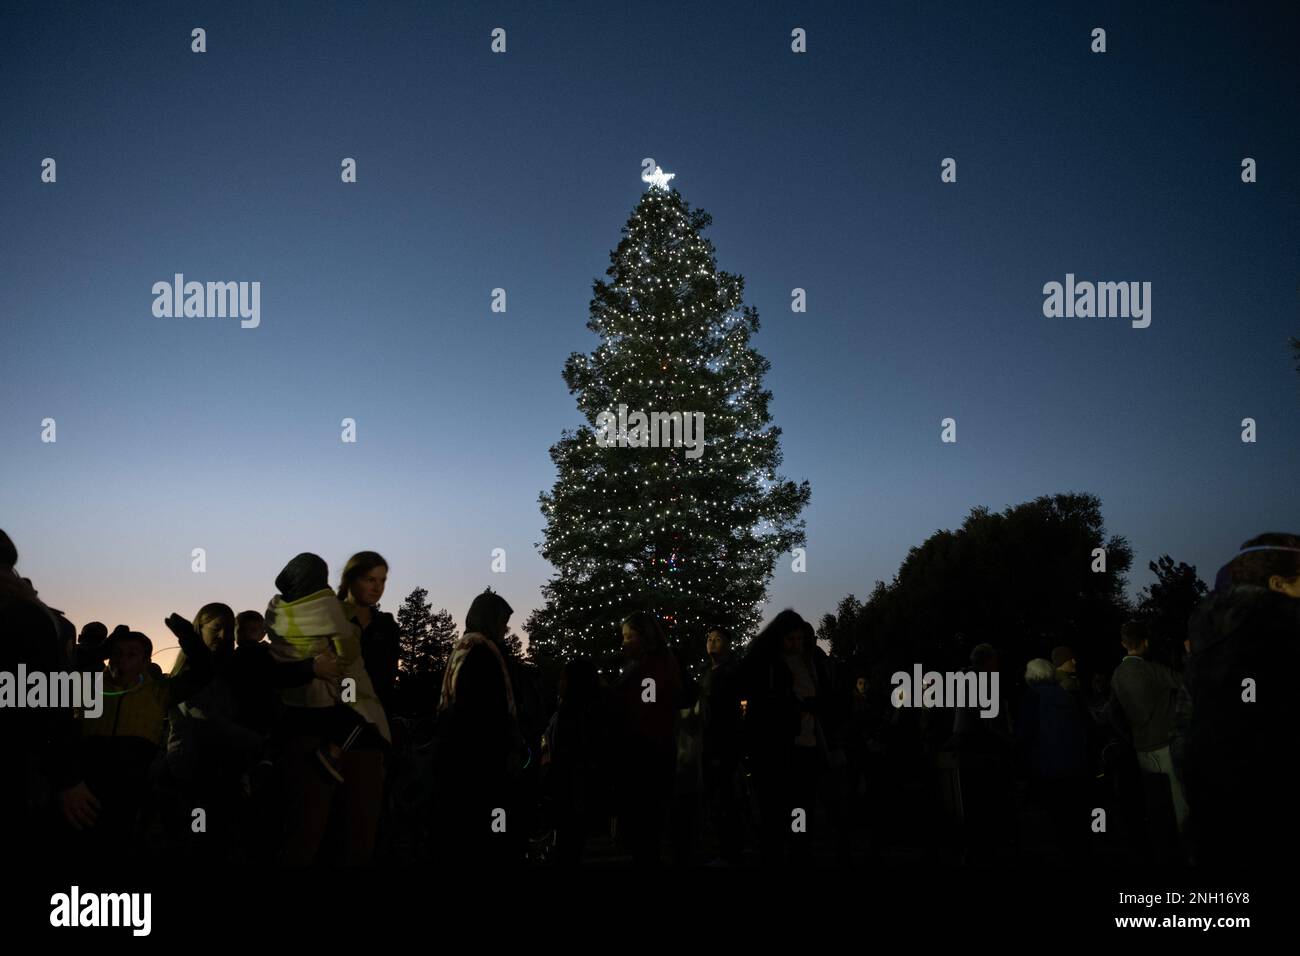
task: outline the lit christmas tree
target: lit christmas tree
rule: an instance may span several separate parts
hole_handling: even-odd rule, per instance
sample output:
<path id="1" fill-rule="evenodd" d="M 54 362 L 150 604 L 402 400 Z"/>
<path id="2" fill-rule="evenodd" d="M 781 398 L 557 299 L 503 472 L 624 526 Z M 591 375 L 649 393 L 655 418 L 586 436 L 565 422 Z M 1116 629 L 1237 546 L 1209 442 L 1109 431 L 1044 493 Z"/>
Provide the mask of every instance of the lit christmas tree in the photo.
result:
<path id="1" fill-rule="evenodd" d="M 642 178 L 649 184 L 611 256 L 610 282 L 595 280 L 588 326 L 602 341 L 591 354 L 572 353 L 562 374 L 588 424 L 564 432 L 550 452 L 559 474 L 553 490 L 539 496 L 547 524 L 541 550 L 558 572 L 543 589 L 546 604 L 528 619 L 531 655 L 562 660 L 583 654 L 608 663 L 620 650 L 619 623 L 634 610 L 650 610 L 660 618 L 676 651 L 688 662 L 702 658 L 705 629 L 720 624 L 742 640 L 756 628 L 777 557 L 806 541 L 799 514 L 809 499 L 810 487 L 780 478 L 779 429 L 772 425 L 762 379 L 770 364 L 749 345 L 759 325 L 757 310 L 742 305 L 744 278 L 717 270 L 714 247 L 699 234 L 712 220 L 704 210 L 692 210 L 659 168 Z"/>

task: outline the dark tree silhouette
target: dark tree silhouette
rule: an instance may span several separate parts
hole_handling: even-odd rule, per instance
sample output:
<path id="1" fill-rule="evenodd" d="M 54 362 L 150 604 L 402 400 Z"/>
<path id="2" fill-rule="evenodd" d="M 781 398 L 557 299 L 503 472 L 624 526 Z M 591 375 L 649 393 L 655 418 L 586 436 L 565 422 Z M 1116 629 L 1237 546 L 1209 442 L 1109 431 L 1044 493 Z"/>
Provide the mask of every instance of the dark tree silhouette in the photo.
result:
<path id="1" fill-rule="evenodd" d="M 450 613 L 445 608 L 434 612 L 426 588 L 416 587 L 402 602 L 397 615 L 399 634 L 399 698 L 406 713 L 426 713 L 436 706 L 441 673 L 444 669 L 457 636 L 456 626 Z"/>
<path id="2" fill-rule="evenodd" d="M 873 670 L 873 680 L 887 682 L 889 673 L 920 663 L 940 670 L 965 667 L 973 645 L 989 642 L 1003 652 L 1005 672 L 1013 676 L 1028 658 L 1047 656 L 1056 644 L 1071 644 L 1083 665 L 1107 669 L 1115 656 L 1119 627 L 1132 610 L 1124 593 L 1125 577 L 1132 564 L 1132 551 L 1123 537 L 1106 535 L 1099 498 L 1085 494 L 1048 495 L 994 514 L 984 507 L 974 508 L 957 531 L 939 531 L 910 551 L 890 585 L 878 582 L 870 597 L 854 616 L 852 652 L 838 652 Z M 1105 548 L 1105 572 L 1094 571 L 1094 550 Z"/>
<path id="3" fill-rule="evenodd" d="M 505 636 L 503 641 L 507 655 L 519 661 L 527 661 L 528 655 L 519 637 L 511 629 Z"/>
<path id="4" fill-rule="evenodd" d="M 445 607 L 433 613 L 431 620 L 432 627 L 430 638 L 427 645 L 427 653 L 422 660 L 423 666 L 431 672 L 441 672 L 445 667 L 450 657 L 451 651 L 459 635 L 452 615 Z"/>
<path id="5" fill-rule="evenodd" d="M 857 635 L 864 606 L 851 593 L 838 603 L 835 613 L 823 615 L 817 629 L 817 639 L 829 643 L 831 656 L 839 660 L 848 661 L 854 657 L 857 645 Z"/>
<path id="6" fill-rule="evenodd" d="M 1166 663 L 1179 663 L 1183 656 L 1182 643 L 1186 637 L 1189 618 L 1208 590 L 1206 583 L 1199 579 L 1196 568 L 1183 562 L 1175 563 L 1169 555 L 1163 555 L 1155 562 L 1149 562 L 1148 567 L 1157 577 L 1156 581 L 1144 589 L 1139 598 L 1137 615 L 1147 623 L 1154 657 Z"/>

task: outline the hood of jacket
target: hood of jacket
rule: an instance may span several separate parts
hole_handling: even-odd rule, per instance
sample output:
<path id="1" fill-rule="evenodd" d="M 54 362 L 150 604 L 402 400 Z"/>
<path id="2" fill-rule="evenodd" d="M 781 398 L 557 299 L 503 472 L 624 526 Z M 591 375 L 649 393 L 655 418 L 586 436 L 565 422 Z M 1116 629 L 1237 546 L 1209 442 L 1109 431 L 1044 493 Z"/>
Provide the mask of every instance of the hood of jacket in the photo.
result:
<path id="1" fill-rule="evenodd" d="M 359 626 L 347 618 L 342 604 L 332 590 L 327 587 L 295 600 L 285 600 L 283 595 L 276 595 L 269 604 L 265 616 L 271 654 L 278 662 L 301 661 L 332 650 L 340 658 L 344 682 L 351 680 L 350 693 L 344 693 L 340 685 L 317 678 L 302 686 L 281 689 L 284 704 L 294 707 L 321 708 L 343 703 L 354 708 L 390 742 L 391 736 L 386 714 L 365 668 L 361 647 Z"/>
<path id="2" fill-rule="evenodd" d="M 1290 635 L 1292 640 L 1300 636 L 1300 601 L 1268 588 L 1250 585 L 1239 585 L 1208 595 L 1192 615 L 1189 626 L 1193 654 L 1203 654 L 1237 637 L 1275 631 Z"/>

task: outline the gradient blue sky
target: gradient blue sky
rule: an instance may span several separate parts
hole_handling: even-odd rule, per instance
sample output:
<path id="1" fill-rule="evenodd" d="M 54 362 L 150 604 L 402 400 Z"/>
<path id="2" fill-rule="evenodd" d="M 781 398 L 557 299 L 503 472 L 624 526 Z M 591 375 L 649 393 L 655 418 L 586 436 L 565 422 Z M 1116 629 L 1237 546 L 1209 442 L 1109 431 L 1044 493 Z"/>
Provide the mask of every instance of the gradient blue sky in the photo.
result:
<path id="1" fill-rule="evenodd" d="M 720 268 L 742 274 L 764 324 L 754 344 L 768 358 L 787 476 L 812 482 L 807 574 L 780 561 L 768 604 L 817 616 L 893 574 L 909 548 L 969 512 L 1073 489 L 1100 495 L 1109 530 L 1127 536 L 1137 552 L 1132 590 L 1151 580 L 1145 564 L 1165 551 L 1211 575 L 1248 535 L 1296 527 L 1300 384 L 1284 345 L 1297 320 L 1297 15 L 1274 4 L 590 3 L 221 3 L 5 3 L 0 9 L 0 519 L 43 597 L 75 621 L 127 622 L 169 645 L 162 617 L 213 600 L 263 609 L 284 561 L 303 549 L 321 553 L 336 573 L 353 550 L 376 548 L 392 563 L 387 609 L 418 584 L 460 621 L 472 595 L 489 584 L 508 596 L 521 626 L 550 570 L 534 549 L 543 529 L 536 496 L 556 478 L 546 449 L 580 418 L 559 374 L 567 354 L 595 345 L 585 325 L 591 290 L 641 193 L 640 160 L 655 157 L 690 203 L 711 212 Z M 1045 319 L 1041 286 L 1070 272 L 1082 279 L 1152 281 L 1152 326 L 1135 331 L 1125 319 Z M 154 318 L 151 285 L 178 272 L 190 279 L 261 281 L 261 328 L 244 330 L 235 319 Z M 958 159 L 958 184 L 940 184 L 939 161 Z M 940 444 L 939 421 L 957 418 L 958 444 Z M 1107 28 L 1109 53 L 1089 52 L 1092 27 Z M 340 183 L 342 157 L 358 159 L 359 183 Z M 808 314 L 790 313 L 792 287 L 808 289 Z M 510 52 L 492 55 L 489 32 L 506 27 Z M 1240 183 L 1243 156 L 1258 160 L 1260 182 Z M 509 291 L 508 314 L 488 310 L 494 286 Z M 339 441 L 341 418 L 358 420 L 358 444 Z M 190 53 L 192 27 L 207 28 L 208 53 Z M 40 161 L 58 160 L 58 184 L 40 183 Z M 808 30 L 808 54 L 789 51 L 794 26 Z M 1240 442 L 1244 416 L 1258 419 L 1258 443 Z M 192 548 L 207 549 L 207 574 L 190 572 Z M 489 572 L 494 547 L 507 549 L 507 574 Z M 57 444 L 39 441 L 44 417 L 57 419 Z"/>

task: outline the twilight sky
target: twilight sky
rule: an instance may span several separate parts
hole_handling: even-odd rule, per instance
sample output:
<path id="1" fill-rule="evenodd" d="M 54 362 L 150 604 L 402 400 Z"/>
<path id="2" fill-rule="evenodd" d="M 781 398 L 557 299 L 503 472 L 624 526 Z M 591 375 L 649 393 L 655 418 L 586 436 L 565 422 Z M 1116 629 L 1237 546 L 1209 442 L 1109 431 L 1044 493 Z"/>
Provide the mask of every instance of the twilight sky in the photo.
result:
<path id="1" fill-rule="evenodd" d="M 1071 489 L 1100 495 L 1109 531 L 1127 536 L 1136 552 L 1133 592 L 1151 579 L 1145 563 L 1166 552 L 1212 575 L 1243 539 L 1266 530 L 1296 530 L 1300 387 L 1285 345 L 1297 333 L 1300 73 L 1292 50 L 1300 15 L 1271 4 L 936 4 L 912 3 L 563 3 L 5 3 L 0 10 L 0 522 L 20 547 L 20 569 L 75 622 L 127 623 L 170 646 L 162 618 L 215 600 L 263 610 L 286 559 L 313 549 L 338 572 L 352 551 L 375 548 L 392 564 L 386 610 L 419 584 L 461 621 L 471 596 L 490 584 L 514 604 L 518 631 L 546 579 L 537 496 L 555 477 L 546 449 L 580 418 L 559 374 L 568 353 L 597 344 L 584 326 L 591 290 L 641 193 L 640 160 L 653 156 L 691 204 L 711 212 L 720 268 L 742 274 L 764 325 L 753 344 L 767 357 L 787 476 L 812 482 L 807 574 L 779 561 L 767 613 L 789 605 L 814 618 L 893 574 L 909 548 L 979 505 L 1001 507 Z M 261 281 L 261 326 L 243 330 L 236 318 L 155 318 L 151 286 L 178 273 L 197 281 Z M 1152 282 L 1151 327 L 1117 318 L 1044 318 L 1042 286 L 1073 272 L 1079 280 Z M 940 443 L 940 419 L 957 419 L 958 443 Z M 358 160 L 358 183 L 340 183 L 342 157 Z M 940 183 L 942 158 L 958 160 L 958 183 Z M 808 314 L 789 311 L 793 287 L 807 289 Z M 792 28 L 806 28 L 809 53 L 790 52 Z M 340 442 L 342 418 L 357 420 L 358 443 Z M 1259 182 L 1241 183 L 1242 158 L 1257 160 Z M 490 32 L 507 29 L 508 53 L 490 52 Z M 506 315 L 488 309 L 496 286 L 509 293 Z M 193 27 L 207 29 L 207 53 L 190 52 Z M 1107 29 L 1108 53 L 1089 52 L 1096 26 Z M 1257 419 L 1258 442 L 1241 442 L 1242 418 Z M 207 573 L 191 573 L 193 548 L 207 549 Z M 507 574 L 490 572 L 495 547 L 507 549 Z M 57 183 L 40 182 L 43 158 L 57 160 Z M 45 417 L 57 420 L 57 442 L 40 441 Z"/>

